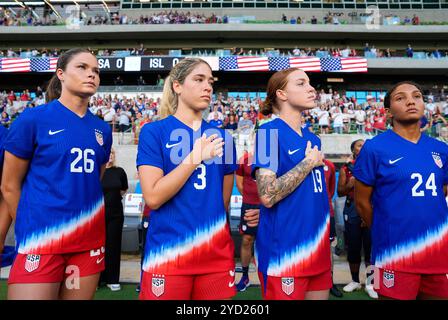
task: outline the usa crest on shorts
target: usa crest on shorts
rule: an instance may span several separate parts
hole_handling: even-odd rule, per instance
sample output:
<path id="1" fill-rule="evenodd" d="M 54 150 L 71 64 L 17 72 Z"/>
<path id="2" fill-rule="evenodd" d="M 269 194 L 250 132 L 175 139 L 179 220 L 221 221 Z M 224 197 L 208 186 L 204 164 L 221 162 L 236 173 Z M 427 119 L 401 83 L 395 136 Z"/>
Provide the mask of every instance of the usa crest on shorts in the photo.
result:
<path id="1" fill-rule="evenodd" d="M 40 255 L 27 254 L 25 265 L 25 270 L 30 273 L 38 269 L 40 262 Z"/>
<path id="2" fill-rule="evenodd" d="M 99 130 L 95 129 L 95 134 L 96 140 L 100 146 L 103 146 L 104 142 L 103 139 L 103 133 Z"/>
<path id="3" fill-rule="evenodd" d="M 383 276 L 383 283 L 386 288 L 390 288 L 394 286 L 394 273 L 392 272 L 384 271 Z"/>
<path id="4" fill-rule="evenodd" d="M 439 154 L 435 152 L 432 152 L 432 156 L 436 165 L 440 168 L 442 168 L 443 167 L 443 163 Z"/>
<path id="5" fill-rule="evenodd" d="M 294 291 L 294 278 L 292 277 L 283 277 L 282 279 L 281 277 L 282 284 L 282 288 L 283 292 L 287 295 L 291 295 Z"/>
<path id="6" fill-rule="evenodd" d="M 152 280 L 152 285 L 151 289 L 153 294 L 157 297 L 161 296 L 164 292 L 165 281 L 164 276 L 162 276 L 154 277 L 153 275 Z"/>

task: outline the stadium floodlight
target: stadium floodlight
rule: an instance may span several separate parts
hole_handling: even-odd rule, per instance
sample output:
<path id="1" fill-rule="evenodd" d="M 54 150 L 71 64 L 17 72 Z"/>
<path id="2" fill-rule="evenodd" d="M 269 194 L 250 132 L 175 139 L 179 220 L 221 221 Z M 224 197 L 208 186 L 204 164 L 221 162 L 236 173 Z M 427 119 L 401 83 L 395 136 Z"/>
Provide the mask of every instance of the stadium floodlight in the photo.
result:
<path id="1" fill-rule="evenodd" d="M 44 0 L 45 3 L 49 6 L 59 19 L 63 19 L 62 18 L 58 12 L 48 0 Z"/>
<path id="2" fill-rule="evenodd" d="M 25 8 L 25 5 L 21 2 L 17 0 L 13 0 L 23 8 Z"/>
<path id="3" fill-rule="evenodd" d="M 39 6 L 44 5 L 44 2 L 42 1 L 27 1 L 22 3 L 26 4 L 24 5 L 33 6 Z"/>
<path id="4" fill-rule="evenodd" d="M 144 3 L 150 2 L 150 0 L 139 0 L 139 2 Z"/>

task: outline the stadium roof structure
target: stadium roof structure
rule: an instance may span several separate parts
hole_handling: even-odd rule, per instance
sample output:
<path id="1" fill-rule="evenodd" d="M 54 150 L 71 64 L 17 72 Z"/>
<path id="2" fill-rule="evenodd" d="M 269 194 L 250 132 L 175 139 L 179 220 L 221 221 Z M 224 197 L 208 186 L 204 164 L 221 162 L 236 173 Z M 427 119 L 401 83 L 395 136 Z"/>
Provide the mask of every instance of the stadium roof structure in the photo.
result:
<path id="1" fill-rule="evenodd" d="M 121 41 L 125 40 L 148 41 L 155 41 L 161 44 L 167 42 L 174 46 L 198 40 L 206 40 L 219 46 L 220 43 L 234 43 L 238 45 L 242 40 L 246 43 L 262 41 L 266 45 L 272 44 L 278 41 L 293 41 L 303 39 L 326 40 L 331 39 L 346 40 L 359 40 L 363 41 L 376 40 L 380 41 L 389 40 L 422 41 L 426 40 L 437 41 L 448 41 L 448 25 L 434 26 L 388 26 L 380 25 L 376 26 L 356 25 L 320 25 L 304 24 L 300 25 L 282 24 L 172 24 L 165 25 L 113 25 L 81 26 L 77 25 L 72 27 L 60 26 L 14 27 L 0 28 L 0 41 L 34 41 L 38 35 L 39 41 L 62 40 L 112 40 Z"/>

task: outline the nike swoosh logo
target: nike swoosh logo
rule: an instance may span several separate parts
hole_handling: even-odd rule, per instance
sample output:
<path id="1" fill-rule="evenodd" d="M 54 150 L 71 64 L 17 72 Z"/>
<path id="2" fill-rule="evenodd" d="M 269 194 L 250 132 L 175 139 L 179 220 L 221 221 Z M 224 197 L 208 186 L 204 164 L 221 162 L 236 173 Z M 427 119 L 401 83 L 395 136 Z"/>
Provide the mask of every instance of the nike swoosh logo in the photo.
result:
<path id="1" fill-rule="evenodd" d="M 97 265 L 98 264 L 101 263 L 104 258 L 104 257 L 101 258 L 96 260 Z"/>
<path id="2" fill-rule="evenodd" d="M 168 149 L 178 145 L 182 142 L 178 142 L 180 143 L 171 144 L 171 145 L 168 143 L 166 143 L 166 148 L 168 148 Z"/>
<path id="3" fill-rule="evenodd" d="M 402 157 L 394 160 L 389 160 L 389 164 L 393 164 L 399 161 L 405 157 Z"/>
<path id="4" fill-rule="evenodd" d="M 300 147 L 299 149 L 293 150 L 294 151 L 288 150 L 288 154 L 290 155 L 294 155 L 293 154 L 300 150 Z"/>
<path id="5" fill-rule="evenodd" d="M 228 283 L 229 288 L 233 287 L 235 283 L 235 281 L 231 282 Z"/>
<path id="6" fill-rule="evenodd" d="M 63 129 L 55 131 L 49 130 L 48 134 L 49 132 L 49 135 L 54 135 L 61 132 L 65 130 L 66 129 Z"/>

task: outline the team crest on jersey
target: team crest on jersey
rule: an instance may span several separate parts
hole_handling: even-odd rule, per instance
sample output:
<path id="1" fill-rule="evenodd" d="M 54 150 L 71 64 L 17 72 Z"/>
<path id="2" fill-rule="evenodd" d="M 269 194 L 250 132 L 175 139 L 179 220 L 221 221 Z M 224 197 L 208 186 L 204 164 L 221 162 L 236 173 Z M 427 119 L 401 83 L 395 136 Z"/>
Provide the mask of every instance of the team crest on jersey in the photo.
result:
<path id="1" fill-rule="evenodd" d="M 164 292 L 165 282 L 164 276 L 158 276 L 152 278 L 152 293 L 157 297 L 161 296 Z"/>
<path id="2" fill-rule="evenodd" d="M 37 269 L 38 269 L 40 261 L 40 255 L 27 254 L 25 265 L 25 270 L 31 273 Z"/>
<path id="3" fill-rule="evenodd" d="M 435 152 L 432 152 L 432 156 L 436 165 L 440 168 L 442 168 L 443 167 L 443 163 L 439 154 Z"/>
<path id="4" fill-rule="evenodd" d="M 291 295 L 294 291 L 294 278 L 292 277 L 283 277 L 282 279 L 281 277 L 282 284 L 282 288 L 283 292 L 287 295 Z"/>
<path id="5" fill-rule="evenodd" d="M 99 145 L 102 146 L 103 146 L 104 143 L 103 138 L 103 133 L 99 130 L 95 129 L 95 133 L 96 139 Z"/>
<path id="6" fill-rule="evenodd" d="M 383 276 L 383 283 L 386 288 L 390 288 L 394 286 L 394 274 L 395 273 L 391 272 L 384 271 Z"/>

